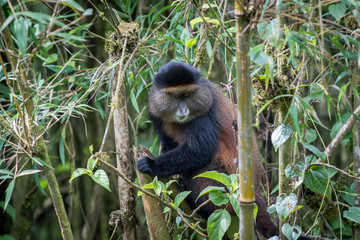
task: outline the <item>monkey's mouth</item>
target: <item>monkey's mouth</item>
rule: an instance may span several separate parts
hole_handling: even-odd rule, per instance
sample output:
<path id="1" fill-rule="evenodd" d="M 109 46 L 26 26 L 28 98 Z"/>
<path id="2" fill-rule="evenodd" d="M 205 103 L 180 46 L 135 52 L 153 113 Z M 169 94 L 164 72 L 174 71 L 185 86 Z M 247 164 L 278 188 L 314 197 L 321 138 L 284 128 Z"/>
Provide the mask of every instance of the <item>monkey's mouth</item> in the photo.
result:
<path id="1" fill-rule="evenodd" d="M 176 116 L 176 120 L 181 123 L 186 121 L 188 117 L 188 115 L 184 115 L 182 116 Z"/>

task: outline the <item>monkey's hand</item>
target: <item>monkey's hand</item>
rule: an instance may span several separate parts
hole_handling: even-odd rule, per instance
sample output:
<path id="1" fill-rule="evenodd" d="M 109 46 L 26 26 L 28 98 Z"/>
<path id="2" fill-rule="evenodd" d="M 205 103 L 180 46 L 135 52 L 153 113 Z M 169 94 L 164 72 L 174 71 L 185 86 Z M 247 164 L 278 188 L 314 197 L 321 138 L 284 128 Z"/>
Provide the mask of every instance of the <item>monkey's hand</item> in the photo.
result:
<path id="1" fill-rule="evenodd" d="M 148 174 L 152 176 L 153 177 L 155 176 L 154 172 L 153 168 L 154 170 L 155 165 L 155 161 L 150 159 L 149 157 L 141 157 L 137 162 L 137 168 L 140 172 Z"/>

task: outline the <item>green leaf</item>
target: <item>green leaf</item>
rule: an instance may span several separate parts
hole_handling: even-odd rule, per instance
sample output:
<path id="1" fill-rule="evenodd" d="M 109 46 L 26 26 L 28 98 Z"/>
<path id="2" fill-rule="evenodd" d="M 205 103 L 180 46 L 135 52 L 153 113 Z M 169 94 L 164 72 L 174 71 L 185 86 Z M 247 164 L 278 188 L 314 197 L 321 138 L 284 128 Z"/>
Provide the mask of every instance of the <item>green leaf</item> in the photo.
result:
<path id="1" fill-rule="evenodd" d="M 326 159 L 326 154 L 318 149 L 318 148 L 312 145 L 308 144 L 304 144 L 305 148 L 312 152 L 313 153 L 318 157 L 322 159 L 324 162 Z"/>
<path id="2" fill-rule="evenodd" d="M 137 112 L 138 113 L 140 112 L 139 109 L 137 102 L 137 100 L 134 93 L 134 88 L 132 88 L 130 92 L 130 97 L 132 104 L 134 108 Z"/>
<path id="3" fill-rule="evenodd" d="M 6 191 L 5 200 L 4 209 L 6 210 L 7 207 L 11 198 L 15 185 L 15 180 L 16 179 L 12 180 L 8 186 L 7 190 Z"/>
<path id="4" fill-rule="evenodd" d="M 329 13 L 337 20 L 338 20 L 343 17 L 346 11 L 346 5 L 342 3 L 337 3 L 339 4 L 334 4 L 330 6 L 329 7 Z"/>
<path id="5" fill-rule="evenodd" d="M 216 171 L 209 171 L 204 173 L 203 173 L 196 176 L 194 178 L 200 177 L 204 177 L 207 178 L 212 179 L 219 182 L 223 184 L 228 188 L 230 188 L 230 180 L 228 176 L 226 174 L 220 173 Z"/>
<path id="6" fill-rule="evenodd" d="M 86 174 L 90 174 L 91 172 L 90 170 L 83 168 L 79 168 L 77 169 L 73 172 L 69 181 L 70 183 L 76 178 L 82 175 Z"/>
<path id="7" fill-rule="evenodd" d="M 153 182 L 153 188 L 155 192 L 158 196 L 161 194 L 162 188 L 160 182 L 158 180 L 157 176 L 156 176 L 153 181 L 152 184 Z"/>
<path id="8" fill-rule="evenodd" d="M 359 224 L 360 224 L 360 207 L 350 207 L 347 212 L 346 209 L 343 213 L 344 218 L 346 218 L 350 220 Z"/>
<path id="9" fill-rule="evenodd" d="M 50 55 L 45 59 L 44 65 L 47 64 L 53 63 L 54 62 L 58 60 L 58 54 L 56 53 L 54 53 Z"/>
<path id="10" fill-rule="evenodd" d="M 175 206 L 178 208 L 183 200 L 192 192 L 190 191 L 184 191 L 182 192 L 181 192 L 175 197 L 174 202 Z"/>
<path id="11" fill-rule="evenodd" d="M 228 199 L 226 194 L 221 191 L 213 191 L 209 193 L 209 197 L 210 199 L 215 205 L 220 206 L 228 203 L 229 201 L 229 199 Z"/>
<path id="12" fill-rule="evenodd" d="M 14 21 L 14 30 L 16 42 L 19 47 L 20 51 L 21 52 L 23 57 L 25 57 L 28 40 L 28 26 L 29 28 L 28 22 L 25 18 L 21 17 Z"/>
<path id="13" fill-rule="evenodd" d="M 90 157 L 88 160 L 87 164 L 87 168 L 91 170 L 92 171 L 95 169 L 97 161 L 94 159 Z"/>
<path id="14" fill-rule="evenodd" d="M 290 125 L 286 125 L 282 124 L 275 129 L 271 136 L 271 140 L 273 144 L 275 149 L 276 149 L 284 143 L 291 135 L 293 133 L 292 128 Z"/>
<path id="15" fill-rule="evenodd" d="M 107 190 L 111 192 L 110 188 L 109 187 L 109 180 L 107 175 L 105 171 L 101 169 L 98 169 L 94 174 L 90 174 L 91 178 L 97 183 L 107 189 Z"/>
<path id="16" fill-rule="evenodd" d="M 0 201 L 0 207 L 4 209 L 9 216 L 14 220 L 12 221 L 15 221 L 16 213 L 14 208 L 10 205 L 9 204 L 5 210 L 5 203 L 4 201 Z"/>
<path id="17" fill-rule="evenodd" d="M 197 38 L 191 38 L 193 39 L 189 39 L 188 42 L 187 40 L 185 46 L 187 46 L 185 47 L 189 49 L 194 46 L 197 41 Z"/>
<path id="18" fill-rule="evenodd" d="M 59 2 L 65 5 L 70 7 L 71 8 L 75 11 L 76 10 L 82 12 L 84 11 L 84 8 L 75 1 L 71 0 L 62 0 Z"/>
<path id="19" fill-rule="evenodd" d="M 230 225 L 231 221 L 231 217 L 229 213 L 224 209 L 216 209 L 210 216 L 207 223 L 207 231 L 209 235 L 209 239 L 214 240 L 221 240 L 225 234 L 225 233 Z"/>
<path id="20" fill-rule="evenodd" d="M 47 163 L 41 159 L 37 157 L 33 157 L 31 158 L 34 162 L 35 160 L 35 163 L 41 166 L 45 166 L 44 165 L 51 169 L 55 169 Z"/>
<path id="21" fill-rule="evenodd" d="M 323 166 L 316 165 L 311 167 L 307 172 L 306 170 L 305 181 L 305 185 L 312 191 L 316 193 L 318 193 L 322 195 L 325 195 L 330 198 L 331 196 L 331 188 L 329 184 L 328 185 L 329 178 L 329 174 L 327 170 L 324 166 Z"/>
<path id="22" fill-rule="evenodd" d="M 211 19 L 208 17 L 203 17 L 205 18 L 199 17 L 196 18 L 190 21 L 191 27 L 194 28 L 194 25 L 198 23 L 203 22 L 204 20 L 209 23 L 212 23 L 218 25 L 221 23 L 216 19 Z"/>
<path id="23" fill-rule="evenodd" d="M 301 136 L 299 121 L 298 114 L 296 106 L 297 105 L 293 102 L 290 107 L 289 112 L 290 110 L 290 114 L 293 120 L 293 123 L 295 127 L 296 131 L 299 137 L 300 136 Z M 301 138 L 300 139 L 301 141 Z"/>
<path id="24" fill-rule="evenodd" d="M 63 138 L 64 137 L 60 136 L 59 143 L 59 152 L 60 158 L 62 165 L 65 165 L 65 151 Z"/>
<path id="25" fill-rule="evenodd" d="M 215 191 L 220 191 L 225 192 L 225 188 L 223 187 L 209 186 L 207 187 L 201 191 L 202 192 L 198 195 L 197 199 L 201 197 L 203 195 L 210 192 Z"/>
<path id="26" fill-rule="evenodd" d="M 307 143 L 310 143 L 316 140 L 317 138 L 317 134 L 315 130 L 313 129 L 308 129 L 308 130 L 305 135 L 305 139 Z"/>
<path id="27" fill-rule="evenodd" d="M 285 236 L 290 240 L 297 240 L 300 236 L 302 232 L 301 227 L 296 225 L 292 226 L 290 224 L 286 223 L 282 226 L 282 231 Z"/>
<path id="28" fill-rule="evenodd" d="M 297 198 L 295 194 L 291 193 L 287 196 L 282 195 L 277 197 L 276 202 L 276 210 L 279 216 L 284 220 L 288 217 L 297 204 Z"/>
<path id="29" fill-rule="evenodd" d="M 227 194 L 227 195 L 230 201 L 231 205 L 233 208 L 235 212 L 238 217 L 239 218 L 240 218 L 240 214 L 239 216 L 240 212 L 239 203 L 237 199 L 232 195 L 228 193 Z"/>
<path id="30" fill-rule="evenodd" d="M 14 238 L 10 235 L 6 234 L 1 236 L 0 235 L 0 240 L 15 240 L 15 238 Z"/>

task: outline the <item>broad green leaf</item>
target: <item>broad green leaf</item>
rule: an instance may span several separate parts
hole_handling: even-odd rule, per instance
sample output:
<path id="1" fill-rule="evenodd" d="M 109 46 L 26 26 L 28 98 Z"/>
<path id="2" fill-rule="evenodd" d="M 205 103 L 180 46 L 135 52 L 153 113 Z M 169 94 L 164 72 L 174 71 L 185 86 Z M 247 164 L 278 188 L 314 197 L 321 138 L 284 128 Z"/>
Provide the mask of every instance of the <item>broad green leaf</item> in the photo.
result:
<path id="1" fill-rule="evenodd" d="M 220 191 L 225 192 L 225 188 L 223 187 L 209 186 L 207 187 L 201 191 L 202 192 L 198 195 L 197 199 L 201 197 L 203 195 L 210 192 L 215 191 Z"/>
<path id="2" fill-rule="evenodd" d="M 203 173 L 196 176 L 193 178 L 202 177 L 203 177 L 215 180 L 223 184 L 228 188 L 230 188 L 230 180 L 228 176 L 226 174 L 220 173 L 216 171 L 209 171 L 204 173 Z"/>
<path id="3" fill-rule="evenodd" d="M 224 209 L 216 209 L 210 216 L 207 223 L 207 230 L 209 237 L 209 239 L 214 240 L 221 240 L 225 234 L 225 233 L 230 225 L 231 221 L 231 217 L 229 213 Z"/>
<path id="4" fill-rule="evenodd" d="M 315 130 L 313 129 L 308 129 L 308 130 L 305 135 L 305 139 L 307 143 L 310 143 L 316 140 L 317 138 L 317 134 Z"/>
<path id="5" fill-rule="evenodd" d="M 72 174 L 70 179 L 69 181 L 70 183 L 76 178 L 82 175 L 87 174 L 91 174 L 91 171 L 87 169 L 83 168 L 77 168 Z"/>
<path id="6" fill-rule="evenodd" d="M 175 205 L 177 209 L 178 208 L 183 200 L 192 192 L 190 191 L 183 191 L 185 192 L 181 192 L 175 197 L 174 202 Z"/>
<path id="7" fill-rule="evenodd" d="M 273 144 L 275 149 L 276 149 L 284 143 L 291 135 L 293 133 L 292 128 L 290 125 L 286 125 L 282 124 L 275 129 L 271 136 L 271 140 Z"/>
<path id="8" fill-rule="evenodd" d="M 339 4 L 334 4 L 330 6 L 329 7 L 329 13 L 337 20 L 338 20 L 343 17 L 346 11 L 346 5 L 342 3 L 337 3 Z"/>
<path id="9" fill-rule="evenodd" d="M 290 224 L 286 223 L 282 226 L 282 233 L 290 240 L 297 240 L 300 236 L 302 232 L 301 227 L 296 225 L 292 226 Z"/>
<path id="10" fill-rule="evenodd" d="M 350 207 L 349 209 L 344 211 L 343 214 L 344 218 L 346 218 L 350 220 L 359 224 L 360 224 L 360 207 Z"/>
<path id="11" fill-rule="evenodd" d="M 240 214 L 239 216 L 240 212 L 239 203 L 237 199 L 232 195 L 228 193 L 227 194 L 227 195 L 233 208 L 235 212 L 239 219 L 240 218 Z"/>
<path id="12" fill-rule="evenodd" d="M 295 194 L 291 193 L 287 196 L 282 195 L 277 197 L 276 202 L 276 210 L 279 216 L 284 220 L 288 217 L 297 204 L 297 198 Z"/>
<path id="13" fill-rule="evenodd" d="M 87 164 L 87 168 L 91 170 L 92 171 L 95 169 L 97 161 L 94 159 L 90 157 L 88 160 Z"/>
<path id="14" fill-rule="evenodd" d="M 299 162 L 296 164 L 288 164 L 285 170 L 285 176 L 292 179 L 294 183 L 294 187 L 295 189 L 303 183 L 304 178 L 304 174 L 306 167 L 306 166 L 303 162 Z"/>
<path id="15" fill-rule="evenodd" d="M 5 200 L 4 209 L 6 210 L 7 207 L 11 198 L 15 185 L 15 179 L 11 181 L 8 186 L 6 191 Z"/>
<path id="16" fill-rule="evenodd" d="M 161 194 L 162 188 L 160 182 L 159 182 L 157 177 L 155 177 L 152 183 L 153 183 L 153 188 L 156 194 L 159 195 Z"/>
<path id="17" fill-rule="evenodd" d="M 64 137 L 60 136 L 59 143 L 59 152 L 60 158 L 62 165 L 65 165 L 65 151 L 63 138 Z"/>
<path id="18" fill-rule="evenodd" d="M 209 193 L 209 197 L 210 199 L 215 205 L 220 206 L 228 203 L 229 201 L 229 199 L 228 199 L 226 194 L 221 191 L 213 191 Z"/>
<path id="19" fill-rule="evenodd" d="M 328 185 L 329 177 L 329 173 L 325 167 L 323 166 L 316 165 L 311 167 L 307 172 L 306 170 L 305 181 L 305 185 L 312 191 L 316 193 L 328 196 L 330 199 L 331 195 L 331 188 L 329 183 Z"/>
<path id="20" fill-rule="evenodd" d="M 326 154 L 318 149 L 318 148 L 312 145 L 308 144 L 304 144 L 305 148 L 312 152 L 313 153 L 318 157 L 322 159 L 324 162 L 326 159 Z"/>
<path id="21" fill-rule="evenodd" d="M 109 180 L 107 175 L 105 171 L 101 169 L 98 169 L 94 174 L 90 174 L 91 178 L 97 183 L 107 189 L 107 190 L 111 192 L 110 188 L 109 187 Z"/>
<path id="22" fill-rule="evenodd" d="M 187 46 L 185 47 L 189 49 L 194 46 L 197 41 L 197 38 L 191 38 L 193 39 L 189 39 L 188 42 L 187 40 L 185 46 Z"/>

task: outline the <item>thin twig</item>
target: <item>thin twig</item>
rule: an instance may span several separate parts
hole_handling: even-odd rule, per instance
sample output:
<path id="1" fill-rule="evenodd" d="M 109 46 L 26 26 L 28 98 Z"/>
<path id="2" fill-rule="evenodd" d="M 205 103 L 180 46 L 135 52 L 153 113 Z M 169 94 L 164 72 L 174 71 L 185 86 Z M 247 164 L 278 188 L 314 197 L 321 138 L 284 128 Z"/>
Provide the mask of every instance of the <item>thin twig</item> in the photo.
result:
<path id="1" fill-rule="evenodd" d="M 324 152 L 325 153 L 327 157 L 329 157 L 333 151 L 340 143 L 345 136 L 351 129 L 354 123 L 355 123 L 355 119 L 354 115 L 360 115 L 360 104 L 355 110 L 353 113 L 345 123 L 334 138 L 326 148 Z M 319 157 L 316 163 L 321 163 L 321 159 Z"/>

